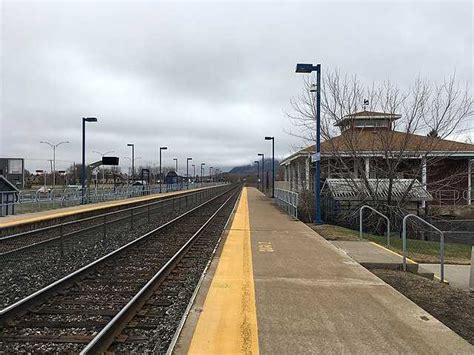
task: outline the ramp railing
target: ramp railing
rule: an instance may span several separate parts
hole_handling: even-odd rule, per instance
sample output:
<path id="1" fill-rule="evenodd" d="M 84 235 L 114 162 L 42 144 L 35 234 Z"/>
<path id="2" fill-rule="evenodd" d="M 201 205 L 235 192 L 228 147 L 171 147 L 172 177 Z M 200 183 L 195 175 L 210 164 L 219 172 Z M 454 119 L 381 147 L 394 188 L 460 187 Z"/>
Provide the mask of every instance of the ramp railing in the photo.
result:
<path id="1" fill-rule="evenodd" d="M 360 222 L 359 229 L 359 238 L 362 239 L 363 229 L 363 211 L 364 209 L 368 209 L 380 216 L 384 218 L 387 222 L 387 246 L 390 247 L 390 220 L 388 217 L 372 207 L 367 205 L 364 205 L 360 208 L 359 213 L 359 218 Z"/>
<path id="2" fill-rule="evenodd" d="M 444 232 L 439 229 L 430 223 L 426 221 L 418 216 L 413 214 L 408 214 L 403 218 L 402 229 L 403 256 L 403 270 L 406 271 L 407 267 L 407 246 L 406 229 L 406 225 L 407 219 L 412 217 L 422 222 L 426 225 L 430 227 L 440 233 L 440 274 L 441 282 L 444 282 Z"/>

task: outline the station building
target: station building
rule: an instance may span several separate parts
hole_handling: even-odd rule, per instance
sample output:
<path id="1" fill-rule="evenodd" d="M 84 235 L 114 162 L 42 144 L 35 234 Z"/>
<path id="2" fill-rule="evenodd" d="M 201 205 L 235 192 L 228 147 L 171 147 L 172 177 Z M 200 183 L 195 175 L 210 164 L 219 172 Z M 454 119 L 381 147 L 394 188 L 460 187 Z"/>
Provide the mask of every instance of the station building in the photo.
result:
<path id="1" fill-rule="evenodd" d="M 20 189 L 24 187 L 24 158 L 0 158 L 0 175 L 4 176 L 7 180 L 15 186 L 15 187 Z"/>
<path id="2" fill-rule="evenodd" d="M 429 201 L 433 205 L 471 205 L 474 197 L 473 187 L 474 159 L 474 145 L 440 138 L 433 134 L 426 136 L 397 131 L 393 124 L 402 116 L 395 114 L 368 111 L 364 111 L 345 116 L 335 125 L 340 129 L 340 134 L 321 143 L 321 188 L 329 192 L 334 200 L 366 201 L 371 199 L 384 200 L 390 194 L 391 198 L 414 202 L 424 208 Z M 284 182 L 279 182 L 281 188 L 295 192 L 312 191 L 314 187 L 314 163 L 315 145 L 311 145 L 283 159 L 280 164 L 284 169 Z"/>

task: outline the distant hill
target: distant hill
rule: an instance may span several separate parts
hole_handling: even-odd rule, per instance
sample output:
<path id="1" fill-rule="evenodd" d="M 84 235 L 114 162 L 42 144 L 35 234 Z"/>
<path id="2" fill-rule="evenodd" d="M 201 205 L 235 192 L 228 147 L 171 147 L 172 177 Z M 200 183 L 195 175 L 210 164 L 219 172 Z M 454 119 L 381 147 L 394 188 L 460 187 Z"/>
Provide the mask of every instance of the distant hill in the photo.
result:
<path id="1" fill-rule="evenodd" d="M 231 169 L 228 173 L 231 174 L 239 175 L 243 176 L 252 175 L 256 174 L 256 164 L 247 164 L 249 165 L 238 166 Z M 270 159 L 265 159 L 265 172 L 271 172 L 272 170 L 272 160 Z M 279 161 L 275 158 L 275 169 L 277 173 L 278 171 L 279 165 Z M 261 161 L 260 164 L 261 165 Z M 260 167 L 261 170 L 261 166 Z"/>

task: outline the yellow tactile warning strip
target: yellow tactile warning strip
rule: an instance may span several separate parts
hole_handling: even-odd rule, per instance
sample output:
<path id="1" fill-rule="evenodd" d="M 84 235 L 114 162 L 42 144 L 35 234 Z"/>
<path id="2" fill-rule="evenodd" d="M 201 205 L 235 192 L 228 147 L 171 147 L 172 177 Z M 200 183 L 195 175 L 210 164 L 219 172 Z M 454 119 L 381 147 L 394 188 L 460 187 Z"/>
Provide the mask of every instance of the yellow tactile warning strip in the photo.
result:
<path id="1" fill-rule="evenodd" d="M 192 190 L 181 190 L 183 191 L 178 191 L 154 194 L 145 196 L 130 198 L 94 204 L 75 206 L 64 211 L 58 210 L 50 210 L 51 213 L 33 216 L 29 214 L 24 216 L 24 218 L 19 218 L 12 221 L 4 222 L 0 222 L 0 228 L 3 228 L 17 226 L 24 224 L 39 222 L 57 218 L 65 217 L 82 213 L 130 204 L 137 202 L 159 199 L 161 196 L 166 197 L 183 194 Z M 198 188 L 193 191 L 198 191 L 207 188 Z"/>
<path id="2" fill-rule="evenodd" d="M 225 242 L 221 256 L 194 333 L 188 354 L 258 354 L 258 337 L 254 282 L 253 273 L 247 193 L 247 188 L 244 187 L 234 219 Z"/>

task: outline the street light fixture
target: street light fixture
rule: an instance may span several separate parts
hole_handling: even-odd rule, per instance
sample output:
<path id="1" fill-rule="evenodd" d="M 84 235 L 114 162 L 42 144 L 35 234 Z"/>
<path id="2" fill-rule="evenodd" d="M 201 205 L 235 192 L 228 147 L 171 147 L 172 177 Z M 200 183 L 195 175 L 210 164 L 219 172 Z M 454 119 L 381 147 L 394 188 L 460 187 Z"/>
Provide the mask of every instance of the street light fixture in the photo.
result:
<path id="1" fill-rule="evenodd" d="M 262 192 L 265 192 L 265 181 L 264 176 L 265 172 L 264 163 L 264 154 L 262 153 L 258 153 L 257 155 L 262 157 L 262 175 L 261 173 L 262 177 Z"/>
<path id="2" fill-rule="evenodd" d="M 82 120 L 82 164 L 81 185 L 81 204 L 84 204 L 85 185 L 86 179 L 86 167 L 85 138 L 85 130 L 86 122 L 96 122 L 98 121 L 96 117 L 83 117 Z"/>
<path id="3" fill-rule="evenodd" d="M 167 150 L 168 148 L 164 146 L 159 148 L 159 168 L 160 186 L 160 194 L 162 191 L 162 179 L 163 181 L 162 172 L 162 150 Z"/>
<path id="4" fill-rule="evenodd" d="M 173 159 L 175 162 L 175 171 L 178 176 L 178 158 L 173 158 Z"/>
<path id="5" fill-rule="evenodd" d="M 201 173 L 200 178 L 201 182 L 201 186 L 202 188 L 203 176 L 203 167 L 205 164 L 206 163 L 201 163 Z"/>
<path id="6" fill-rule="evenodd" d="M 257 189 L 261 188 L 260 187 L 260 184 L 259 179 L 260 181 L 259 163 L 261 163 L 257 160 L 253 162 L 257 164 Z"/>
<path id="7" fill-rule="evenodd" d="M 193 159 L 188 157 L 186 160 L 186 175 L 187 185 L 187 189 L 189 189 L 189 161 L 190 161 Z"/>
<path id="8" fill-rule="evenodd" d="M 310 73 L 316 71 L 317 76 L 316 77 L 316 150 L 313 161 L 316 161 L 316 169 L 314 182 L 315 196 L 315 223 L 322 223 L 321 216 L 321 202 L 320 179 L 320 173 L 321 169 L 320 164 L 321 146 L 320 148 L 321 138 L 320 116 L 321 106 L 321 65 L 319 64 L 315 65 L 311 64 L 297 64 L 296 69 L 296 73 Z"/>
<path id="9" fill-rule="evenodd" d="M 267 136 L 266 135 L 265 140 L 271 140 L 272 142 L 272 198 L 274 198 L 275 186 L 275 165 L 274 146 L 274 137 Z"/>
<path id="10" fill-rule="evenodd" d="M 130 143 L 126 145 L 130 147 L 131 147 L 131 151 L 132 157 L 131 156 L 132 172 L 131 170 L 132 183 L 133 185 L 134 179 L 135 167 L 134 162 L 135 164 L 134 148 L 134 144 Z"/>
<path id="11" fill-rule="evenodd" d="M 69 141 L 65 141 L 57 143 L 58 144 L 53 144 L 49 142 L 45 141 L 40 141 L 40 143 L 49 145 L 52 148 L 53 152 L 53 160 L 52 179 L 52 187 L 54 190 L 55 184 L 55 179 L 56 169 L 55 165 L 56 159 L 56 148 L 61 145 L 69 143 Z"/>

